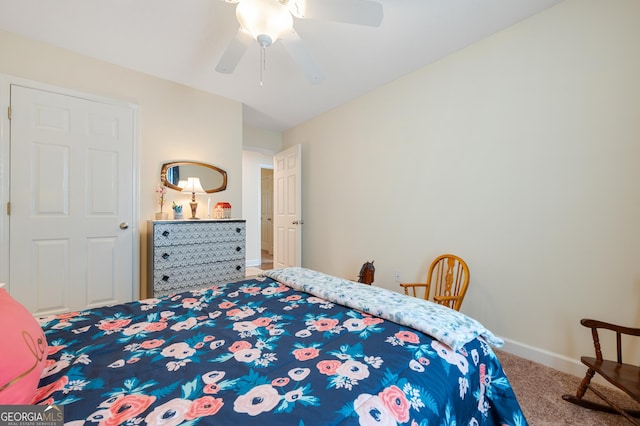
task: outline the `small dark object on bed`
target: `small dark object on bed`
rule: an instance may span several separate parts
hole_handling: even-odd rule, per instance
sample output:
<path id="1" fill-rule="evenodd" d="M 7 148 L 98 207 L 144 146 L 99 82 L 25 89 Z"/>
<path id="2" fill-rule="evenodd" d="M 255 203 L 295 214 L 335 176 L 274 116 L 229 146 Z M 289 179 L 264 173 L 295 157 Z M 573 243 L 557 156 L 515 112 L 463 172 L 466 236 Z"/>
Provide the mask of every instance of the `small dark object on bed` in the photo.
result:
<path id="1" fill-rule="evenodd" d="M 359 276 L 358 282 L 366 284 L 371 284 L 374 280 L 375 268 L 373 264 L 374 260 L 369 262 L 365 262 L 362 266 L 360 271 Z"/>

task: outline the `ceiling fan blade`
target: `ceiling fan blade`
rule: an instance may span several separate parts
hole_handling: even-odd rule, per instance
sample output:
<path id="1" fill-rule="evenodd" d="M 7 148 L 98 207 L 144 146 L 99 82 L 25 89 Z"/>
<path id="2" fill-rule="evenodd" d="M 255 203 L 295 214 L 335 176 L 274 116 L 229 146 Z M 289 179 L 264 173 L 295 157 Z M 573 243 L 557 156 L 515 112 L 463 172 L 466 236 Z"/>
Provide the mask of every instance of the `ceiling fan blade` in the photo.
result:
<path id="1" fill-rule="evenodd" d="M 381 3 L 372 0 L 289 0 L 288 6 L 292 14 L 298 18 L 307 19 L 334 21 L 353 24 L 377 27 L 381 24 L 383 16 L 383 8 Z"/>
<path id="2" fill-rule="evenodd" d="M 306 76 L 310 83 L 315 84 L 320 83 L 324 78 L 324 74 L 311 55 L 305 46 L 298 34 L 292 29 L 289 33 L 280 40 L 287 51 L 294 61 Z"/>
<path id="3" fill-rule="evenodd" d="M 255 41 L 251 36 L 240 28 L 239 27 L 233 39 L 231 40 L 219 61 L 215 69 L 221 73 L 229 74 L 233 72 L 250 44 Z"/>

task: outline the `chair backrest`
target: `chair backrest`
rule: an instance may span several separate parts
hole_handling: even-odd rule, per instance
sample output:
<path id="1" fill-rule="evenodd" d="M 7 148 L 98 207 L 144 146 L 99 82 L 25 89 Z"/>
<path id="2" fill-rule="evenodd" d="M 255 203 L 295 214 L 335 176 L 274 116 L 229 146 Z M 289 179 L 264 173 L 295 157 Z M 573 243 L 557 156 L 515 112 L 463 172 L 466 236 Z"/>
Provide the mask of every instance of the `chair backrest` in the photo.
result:
<path id="1" fill-rule="evenodd" d="M 430 266 L 427 277 L 427 287 L 425 293 L 425 299 L 429 298 L 430 289 L 433 288 L 432 300 L 435 302 L 459 311 L 464 297 L 467 290 L 470 277 L 468 267 L 465 261 L 461 258 L 452 254 L 444 254 L 437 257 Z"/>

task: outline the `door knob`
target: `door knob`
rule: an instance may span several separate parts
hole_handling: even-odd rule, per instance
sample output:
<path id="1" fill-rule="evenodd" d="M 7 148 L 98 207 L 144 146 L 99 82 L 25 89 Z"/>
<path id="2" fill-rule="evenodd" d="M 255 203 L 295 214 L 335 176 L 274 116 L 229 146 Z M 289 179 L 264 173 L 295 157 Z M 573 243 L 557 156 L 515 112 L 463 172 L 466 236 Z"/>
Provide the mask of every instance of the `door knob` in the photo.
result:
<path id="1" fill-rule="evenodd" d="M 129 225 L 127 224 L 129 223 L 123 222 L 119 225 L 120 229 L 126 230 L 124 229 L 128 229 Z"/>

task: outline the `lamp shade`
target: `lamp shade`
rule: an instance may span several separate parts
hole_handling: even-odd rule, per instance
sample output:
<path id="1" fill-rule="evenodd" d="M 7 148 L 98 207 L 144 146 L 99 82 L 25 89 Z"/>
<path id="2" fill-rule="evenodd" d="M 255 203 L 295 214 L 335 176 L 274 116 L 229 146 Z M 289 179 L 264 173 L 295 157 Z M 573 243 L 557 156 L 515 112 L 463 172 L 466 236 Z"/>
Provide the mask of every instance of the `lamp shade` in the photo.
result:
<path id="1" fill-rule="evenodd" d="M 185 186 L 183 187 L 183 191 L 194 193 L 205 193 L 205 190 L 202 188 L 199 177 L 189 177 L 186 182 Z"/>
<path id="2" fill-rule="evenodd" d="M 285 33 L 293 28 L 293 18 L 287 7 L 276 0 L 241 0 L 236 7 L 236 16 L 242 28 L 249 32 L 253 38 L 257 40 L 263 47 L 268 47 Z"/>

